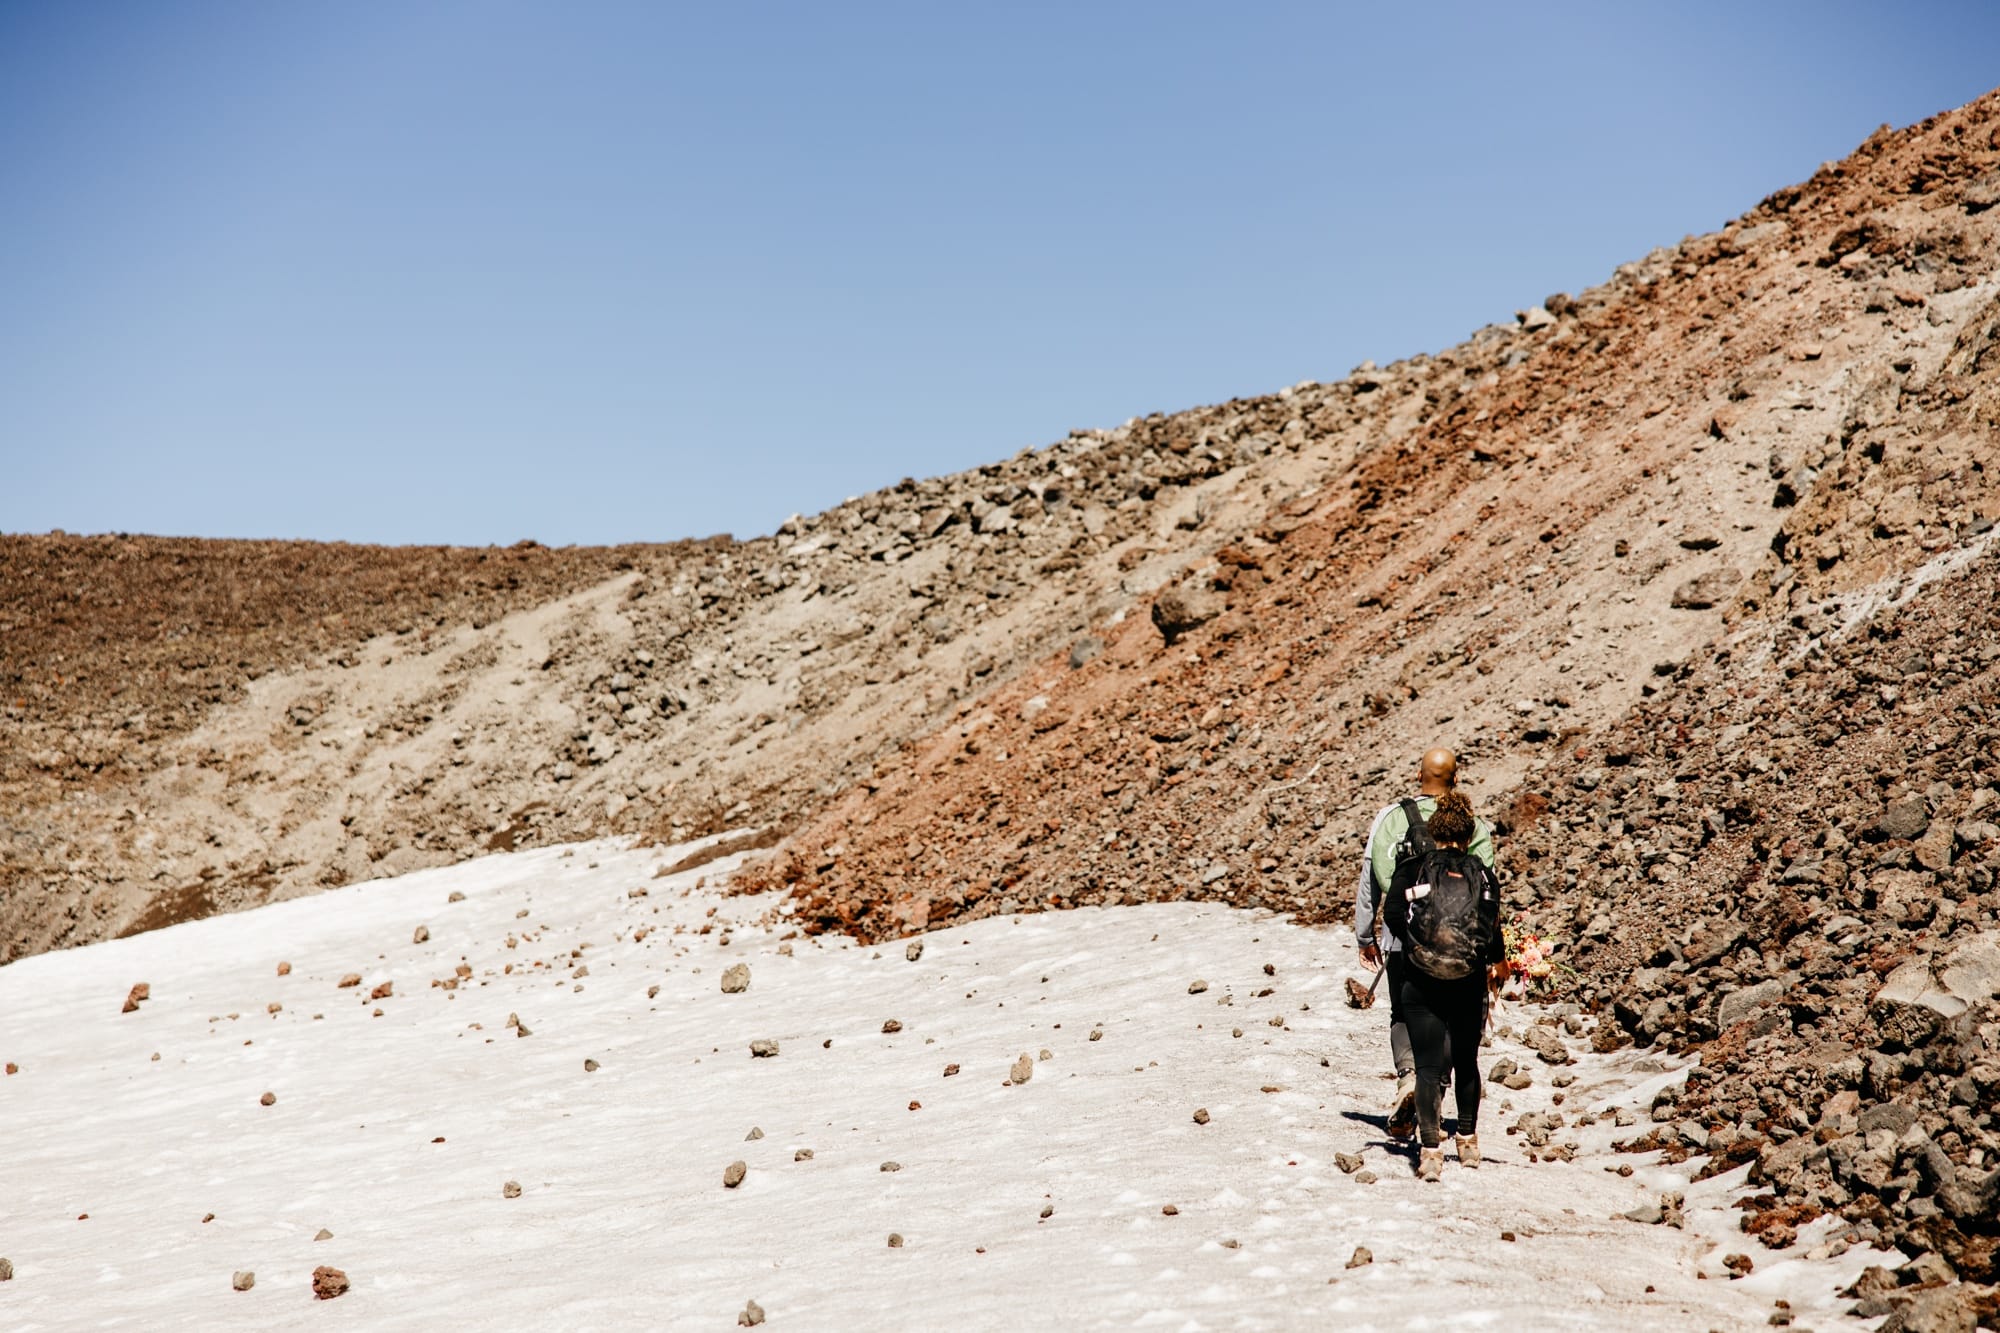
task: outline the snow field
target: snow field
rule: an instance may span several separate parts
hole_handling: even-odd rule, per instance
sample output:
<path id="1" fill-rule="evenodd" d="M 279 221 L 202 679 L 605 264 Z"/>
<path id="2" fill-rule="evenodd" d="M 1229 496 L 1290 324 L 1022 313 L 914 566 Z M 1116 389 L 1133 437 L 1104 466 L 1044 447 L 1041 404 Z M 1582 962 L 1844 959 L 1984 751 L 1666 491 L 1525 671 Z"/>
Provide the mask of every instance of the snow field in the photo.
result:
<path id="1" fill-rule="evenodd" d="M 1778 1297 L 1807 1325 L 1843 1324 L 1833 1292 L 1881 1254 L 1805 1259 L 1823 1224 L 1781 1255 L 1733 1232 L 1742 1173 L 1689 1187 L 1691 1170 L 1608 1153 L 1610 1123 L 1556 1134 L 1580 1145 L 1575 1162 L 1535 1164 L 1503 1125 L 1550 1102 L 1549 1069 L 1507 1038 L 1493 1045 L 1533 1070 L 1536 1087 L 1490 1095 L 1480 1125 L 1486 1165 L 1425 1186 L 1381 1127 L 1387 1096 L 1387 1007 L 1347 1009 L 1339 985 L 1354 968 L 1352 935 L 1211 905 L 1163 904 L 990 920 L 925 936 L 922 956 L 788 933 L 777 903 L 692 887 L 731 861 L 657 880 L 652 871 L 687 852 L 599 843 L 490 857 L 0 967 L 0 1057 L 21 1070 L 0 1080 L 0 1250 L 17 1274 L 0 1288 L 0 1324 L 14 1327 L 727 1328 L 754 1298 L 776 1328 L 1125 1328 L 1763 1327 Z M 1632 1051 L 1579 1058 L 1563 1108 L 1637 1104 L 1679 1072 Z M 1612 1219 L 1671 1188 L 1688 1190 L 1689 1231 Z M 323 1263 L 348 1273 L 351 1292 L 315 1303 L 309 1274 Z M 1721 1256 L 1740 1250 L 1759 1264 L 1748 1280 L 1726 1281 Z M 1337 1169 L 1335 1152 L 1362 1154 L 1373 1185 Z M 724 968 L 748 963 L 748 991 L 721 993 Z M 1005 1086 L 1020 1054 L 1036 1057 L 1028 1083 Z M 127 989 L 142 980 L 152 997 L 121 1015 Z M 1536 1011 L 1504 1005 L 1496 1025 L 1528 1022 Z M 777 1040 L 776 1058 L 752 1058 L 754 1039 Z M 748 1176 L 725 1189 L 723 1168 L 740 1159 Z M 253 1290 L 230 1290 L 236 1270 L 255 1271 Z M 1358 1244 L 1375 1262 L 1345 1267 Z"/>

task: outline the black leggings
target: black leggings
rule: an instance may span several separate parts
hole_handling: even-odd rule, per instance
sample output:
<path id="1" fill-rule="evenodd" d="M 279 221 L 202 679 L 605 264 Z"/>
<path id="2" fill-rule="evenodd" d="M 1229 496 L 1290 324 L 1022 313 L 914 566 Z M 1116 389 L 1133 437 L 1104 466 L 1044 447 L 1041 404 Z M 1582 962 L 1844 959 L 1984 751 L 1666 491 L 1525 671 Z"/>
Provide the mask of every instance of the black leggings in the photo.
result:
<path id="1" fill-rule="evenodd" d="M 1437 1147 L 1440 1143 L 1441 1086 L 1448 1063 L 1453 1072 L 1458 1112 L 1457 1134 L 1475 1134 L 1481 1095 L 1478 1055 L 1486 1010 L 1485 977 L 1479 972 L 1459 980 L 1446 981 L 1431 977 L 1412 965 L 1402 969 L 1401 1008 L 1413 1048 L 1416 1074 L 1416 1120 L 1423 1147 Z"/>

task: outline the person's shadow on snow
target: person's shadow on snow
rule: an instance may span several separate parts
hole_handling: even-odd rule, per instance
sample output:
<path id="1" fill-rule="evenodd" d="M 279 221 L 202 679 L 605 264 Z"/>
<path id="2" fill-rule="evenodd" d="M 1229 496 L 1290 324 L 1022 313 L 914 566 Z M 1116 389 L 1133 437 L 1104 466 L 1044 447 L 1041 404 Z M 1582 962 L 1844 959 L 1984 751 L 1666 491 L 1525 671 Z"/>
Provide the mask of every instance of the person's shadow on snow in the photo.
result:
<path id="1" fill-rule="evenodd" d="M 1413 1164 L 1418 1158 L 1417 1139 L 1413 1136 L 1407 1139 L 1398 1139 L 1387 1132 L 1388 1117 L 1387 1113 L 1371 1113 L 1353 1110 L 1340 1112 L 1343 1118 L 1369 1128 L 1376 1135 L 1361 1147 L 1380 1149 L 1409 1158 Z M 1457 1132 L 1456 1118 L 1441 1118 L 1440 1123 L 1441 1134 L 1448 1138 Z"/>

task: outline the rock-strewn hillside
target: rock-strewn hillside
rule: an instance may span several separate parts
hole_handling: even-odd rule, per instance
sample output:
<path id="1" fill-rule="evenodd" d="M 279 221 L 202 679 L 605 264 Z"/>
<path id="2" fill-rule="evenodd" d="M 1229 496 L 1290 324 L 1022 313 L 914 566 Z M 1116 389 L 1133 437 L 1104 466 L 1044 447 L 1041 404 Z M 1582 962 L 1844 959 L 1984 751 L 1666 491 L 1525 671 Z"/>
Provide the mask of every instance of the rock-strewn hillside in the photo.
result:
<path id="1" fill-rule="evenodd" d="M 1877 135 L 1850 160 L 1772 198 L 1727 228 L 1621 269 L 1611 282 L 1438 356 L 1302 391 L 1309 421 L 1366 420 L 1361 443 L 1239 541 L 1187 566 L 1189 577 L 1143 617 L 1104 626 L 1101 657 L 1047 657 L 1017 682 L 960 708 L 954 725 L 904 749 L 802 831 L 775 875 L 807 895 L 825 921 L 868 929 L 1027 905 L 1196 890 L 1310 911 L 1335 909 L 1360 829 L 1430 743 L 1455 742 L 1489 804 L 1537 782 L 1538 765 L 1588 739 L 1694 662 L 1725 652 L 1745 688 L 1784 689 L 1783 663 L 1799 642 L 1863 617 L 1924 560 L 1977 545 L 2000 510 L 1990 384 L 2000 367 L 1984 350 L 2000 308 L 2000 216 L 1982 202 L 2000 185 L 2000 99 L 1991 98 L 1907 132 Z"/>
<path id="2" fill-rule="evenodd" d="M 737 823 L 792 833 L 745 883 L 789 888 L 808 922 L 873 937 L 1016 909 L 1197 896 L 1340 916 L 1362 828 L 1429 744 L 1456 745 L 1477 803 L 1500 818 L 1523 910 L 1562 940 L 1606 1040 L 1710 1045 L 1714 1058 L 1659 1123 L 1673 1143 L 1758 1159 L 1768 1190 L 1752 1217 L 1769 1238 L 1828 1208 L 1992 1278 L 1994 1004 L 1979 995 L 1996 898 L 1995 522 L 2000 510 L 2000 94 L 1867 144 L 1714 233 L 1647 255 L 1579 296 L 1558 295 L 1437 355 L 1070 438 L 970 473 L 890 487 L 745 544 L 435 555 L 461 586 L 405 626 L 403 592 L 378 602 L 320 579 L 236 661 L 246 680 L 181 677 L 248 637 L 222 612 L 169 652 L 151 572 L 57 608 L 78 545 L 15 537 L 0 543 L 0 617 L 0 674 L 39 693 L 9 701 L 3 946 L 12 954 L 529 842 L 620 830 L 676 837 Z M 181 709 L 158 734 L 105 692 L 129 652 Z M 240 584 L 250 547 L 206 544 L 216 589 Z"/>

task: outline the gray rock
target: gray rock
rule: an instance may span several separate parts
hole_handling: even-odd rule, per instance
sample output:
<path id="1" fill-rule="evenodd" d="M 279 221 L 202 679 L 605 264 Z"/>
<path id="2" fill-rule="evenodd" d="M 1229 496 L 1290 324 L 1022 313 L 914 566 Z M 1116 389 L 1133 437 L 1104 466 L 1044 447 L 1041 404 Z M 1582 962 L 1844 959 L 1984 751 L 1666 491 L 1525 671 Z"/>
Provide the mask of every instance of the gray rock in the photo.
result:
<path id="1" fill-rule="evenodd" d="M 1930 825 L 1929 805 L 1922 795 L 1910 794 L 1889 803 L 1875 825 L 1875 832 L 1887 839 L 1913 840 L 1920 837 Z"/>
<path id="2" fill-rule="evenodd" d="M 2000 838 L 2000 826 L 1986 820 L 1969 820 L 1959 824 L 1955 830 L 1956 839 L 1963 846 L 1969 849 L 1979 847 L 1986 843 Z"/>
<path id="3" fill-rule="evenodd" d="M 1912 847 L 1912 852 L 1919 864 L 1932 871 L 1943 871 L 1950 867 L 1953 857 L 1955 830 L 1944 821 L 1940 820 L 1932 823 Z"/>
<path id="4" fill-rule="evenodd" d="M 776 1057 L 779 1053 L 779 1044 L 775 1039 L 754 1039 L 750 1044 L 750 1051 L 753 1058 L 769 1058 Z"/>
<path id="5" fill-rule="evenodd" d="M 1724 997 L 1718 1007 L 1717 1018 L 1718 1028 L 1726 1029 L 1750 1017 L 1758 1010 L 1782 997 L 1787 990 L 1788 982 L 1786 978 L 1773 978 L 1733 991 Z"/>
<path id="6" fill-rule="evenodd" d="M 1743 579 L 1738 571 L 1725 567 L 1704 573 L 1682 583 L 1673 593 L 1670 604 L 1675 608 L 1700 610 L 1712 608 L 1729 597 Z"/>
<path id="7" fill-rule="evenodd" d="M 735 994 L 747 991 L 751 981 L 750 970 L 747 964 L 739 962 L 728 967 L 722 975 L 720 985 L 722 993 Z"/>
<path id="8" fill-rule="evenodd" d="M 1558 1036 L 1552 1028 L 1537 1024 L 1529 1027 L 1523 1035 L 1523 1042 L 1544 1062 L 1556 1065 L 1568 1063 L 1571 1057 Z"/>
<path id="9" fill-rule="evenodd" d="M 753 1126 L 749 1132 L 745 1135 L 745 1141 L 754 1141 L 759 1140 L 766 1136 L 760 1127 Z"/>
<path id="10" fill-rule="evenodd" d="M 1886 1130 L 1899 1137 L 1915 1123 L 1917 1116 L 1916 1108 L 1902 1103 L 1886 1102 L 1869 1106 L 1860 1113 L 1857 1124 L 1858 1132 L 1864 1135 L 1880 1130 Z"/>
<path id="11" fill-rule="evenodd" d="M 1162 591 L 1155 599 L 1151 609 L 1152 622 L 1170 646 L 1183 635 L 1213 619 L 1222 612 L 1222 603 L 1215 595 L 1190 584 L 1184 584 Z"/>
<path id="12" fill-rule="evenodd" d="M 1979 1308 L 1975 1294 L 1960 1284 L 1918 1292 L 1910 1302 L 1880 1326 L 1881 1333 L 1974 1333 L 1980 1326 Z"/>
<path id="13" fill-rule="evenodd" d="M 900 1163 L 892 1160 L 882 1162 L 878 1170 L 882 1173 L 896 1173 L 901 1171 L 902 1167 Z"/>
<path id="14" fill-rule="evenodd" d="M 1955 946 L 1941 961 L 1927 954 L 1912 959 L 1893 971 L 1875 996 L 1875 1005 L 1889 1010 L 1901 1005 L 1923 1007 L 1946 1019 L 1957 1017 L 1973 1004 L 2000 995 L 2000 929 L 1981 932 Z"/>
<path id="15" fill-rule="evenodd" d="M 1938 1191 L 1938 1201 L 1953 1218 L 1963 1221 L 1990 1219 L 2000 1214 L 2000 1167 L 1981 1175 L 1969 1169 L 1958 1169 Z"/>

